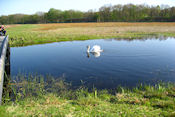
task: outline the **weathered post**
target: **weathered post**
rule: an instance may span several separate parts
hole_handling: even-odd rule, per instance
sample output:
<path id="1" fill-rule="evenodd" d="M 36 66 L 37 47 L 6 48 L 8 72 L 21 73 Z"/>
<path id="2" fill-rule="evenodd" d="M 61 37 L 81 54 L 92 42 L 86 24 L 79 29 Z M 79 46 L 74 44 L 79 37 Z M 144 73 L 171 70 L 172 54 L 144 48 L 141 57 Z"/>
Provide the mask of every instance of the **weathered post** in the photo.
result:
<path id="1" fill-rule="evenodd" d="M 8 36 L 4 36 L 0 37 L 0 105 L 2 102 L 2 96 L 3 90 L 4 80 L 5 82 L 4 77 L 6 73 L 5 69 L 6 70 L 5 66 L 6 67 L 7 66 L 7 69 L 10 69 L 10 68 L 8 68 L 8 66 L 10 67 L 10 64 L 8 65 L 9 64 L 5 64 L 7 63 L 5 62 L 9 63 L 11 62 L 7 62 L 8 61 L 10 61 L 10 54 L 6 51 L 8 51 L 11 49 L 7 46 L 9 46 L 8 41 Z M 10 74 L 10 70 L 9 71 Z"/>

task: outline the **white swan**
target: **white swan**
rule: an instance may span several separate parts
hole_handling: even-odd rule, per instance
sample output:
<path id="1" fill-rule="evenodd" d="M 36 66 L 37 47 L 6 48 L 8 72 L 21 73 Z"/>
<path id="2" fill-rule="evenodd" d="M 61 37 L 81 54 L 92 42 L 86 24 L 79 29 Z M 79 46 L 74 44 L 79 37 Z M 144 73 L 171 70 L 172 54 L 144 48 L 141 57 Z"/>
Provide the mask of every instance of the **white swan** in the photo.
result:
<path id="1" fill-rule="evenodd" d="M 89 46 L 88 44 L 87 49 L 88 54 L 89 52 L 94 53 L 98 53 L 103 51 L 99 45 L 94 45 L 90 50 L 90 44 Z"/>
<path id="2" fill-rule="evenodd" d="M 87 48 L 87 57 L 90 58 L 90 54 L 89 53 L 93 54 L 96 58 L 100 57 L 100 53 L 103 52 L 103 51 L 99 45 L 94 45 L 90 50 L 90 45 L 88 45 Z"/>

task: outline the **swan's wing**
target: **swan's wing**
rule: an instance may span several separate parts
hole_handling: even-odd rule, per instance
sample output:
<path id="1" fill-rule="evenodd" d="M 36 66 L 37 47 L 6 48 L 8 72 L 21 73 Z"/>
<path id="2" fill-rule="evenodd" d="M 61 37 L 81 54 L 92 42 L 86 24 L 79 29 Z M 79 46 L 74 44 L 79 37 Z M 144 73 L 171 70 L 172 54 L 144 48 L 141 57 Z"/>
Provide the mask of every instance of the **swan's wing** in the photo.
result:
<path id="1" fill-rule="evenodd" d="M 91 49 L 92 52 L 99 51 L 101 50 L 101 47 L 98 45 L 94 45 Z"/>

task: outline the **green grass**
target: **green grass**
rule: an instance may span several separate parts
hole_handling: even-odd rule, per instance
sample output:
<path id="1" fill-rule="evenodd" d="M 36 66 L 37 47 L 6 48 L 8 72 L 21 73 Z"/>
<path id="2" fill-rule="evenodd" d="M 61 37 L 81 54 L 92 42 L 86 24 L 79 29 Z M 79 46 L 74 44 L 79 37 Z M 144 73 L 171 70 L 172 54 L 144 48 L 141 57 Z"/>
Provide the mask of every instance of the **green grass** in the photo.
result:
<path id="1" fill-rule="evenodd" d="M 93 23 L 95 24 L 87 23 L 73 24 L 70 23 L 66 24 L 41 24 L 43 25 L 35 24 L 29 24 L 13 26 L 13 25 L 7 28 L 7 33 L 9 36 L 10 40 L 10 44 L 12 47 L 17 46 L 23 46 L 37 44 L 47 43 L 65 41 L 81 40 L 98 39 L 107 39 L 111 38 L 122 39 L 131 39 L 129 40 L 136 39 L 141 39 L 149 37 L 157 37 L 161 36 L 168 37 L 175 37 L 174 27 L 170 26 L 169 27 L 165 25 L 160 23 L 153 27 L 151 23 L 146 25 L 144 23 L 139 25 L 137 24 L 133 24 L 133 26 L 130 24 L 125 23 L 125 25 L 118 23 Z"/>
<path id="2" fill-rule="evenodd" d="M 107 90 L 87 89 L 86 87 L 82 86 L 74 90 L 70 89 L 71 85 L 67 83 L 62 79 L 55 79 L 49 76 L 44 80 L 42 76 L 31 76 L 33 75 L 25 76 L 20 75 L 15 82 L 11 83 L 11 88 L 9 91 L 13 90 L 13 95 L 8 97 L 7 92 L 3 99 L 4 99 L 3 104 L 0 108 L 0 116 L 11 116 L 20 117 L 27 116 L 25 117 L 36 116 L 45 116 L 68 117 L 83 117 L 81 116 L 90 117 L 97 117 L 95 116 L 104 117 L 157 117 L 166 117 L 175 116 L 175 84 L 165 83 L 160 83 L 156 85 L 152 86 L 148 85 L 141 85 L 135 88 L 130 89 L 119 87 L 115 90 Z"/>

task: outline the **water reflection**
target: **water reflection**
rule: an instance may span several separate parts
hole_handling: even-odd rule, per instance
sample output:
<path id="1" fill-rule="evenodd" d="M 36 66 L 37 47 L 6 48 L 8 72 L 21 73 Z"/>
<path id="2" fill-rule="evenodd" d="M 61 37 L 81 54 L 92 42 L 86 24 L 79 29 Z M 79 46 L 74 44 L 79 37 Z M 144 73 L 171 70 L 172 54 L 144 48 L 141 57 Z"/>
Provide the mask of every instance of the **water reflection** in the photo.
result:
<path id="1" fill-rule="evenodd" d="M 90 58 L 90 55 L 92 55 L 96 58 L 100 57 L 101 55 L 101 53 L 99 52 L 95 52 L 91 53 L 87 52 L 87 58 Z"/>
<path id="2" fill-rule="evenodd" d="M 114 40 L 119 41 L 126 41 L 131 42 L 137 40 L 141 41 L 154 40 L 164 41 L 168 39 L 174 39 L 174 37 L 169 37 L 161 35 L 155 36 L 157 35 L 153 36 L 149 36 L 137 38 L 119 38 L 109 39 L 105 41 L 110 41 Z"/>

